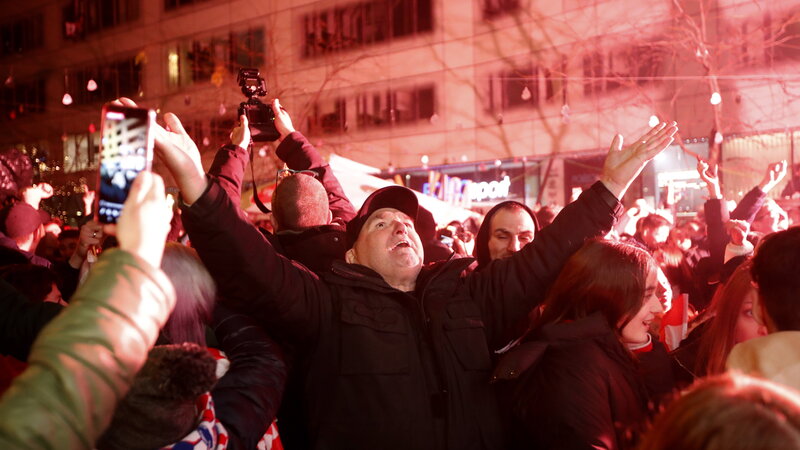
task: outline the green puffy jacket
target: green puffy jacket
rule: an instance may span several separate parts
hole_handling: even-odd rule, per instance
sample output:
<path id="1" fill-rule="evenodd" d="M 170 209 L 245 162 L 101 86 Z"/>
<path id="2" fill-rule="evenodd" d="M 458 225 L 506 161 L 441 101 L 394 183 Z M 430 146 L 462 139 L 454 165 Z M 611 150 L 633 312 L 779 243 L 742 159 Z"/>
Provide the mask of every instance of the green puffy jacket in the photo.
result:
<path id="1" fill-rule="evenodd" d="M 69 306 L 41 331 L 31 351 L 28 369 L 18 377 L 0 401 L 0 449 L 38 448 L 59 449 L 93 448 L 95 441 L 109 424 L 116 404 L 127 392 L 136 372 L 140 369 L 175 303 L 174 288 L 163 272 L 130 253 L 120 250 L 111 250 L 103 254 L 84 284 L 76 292 Z"/>

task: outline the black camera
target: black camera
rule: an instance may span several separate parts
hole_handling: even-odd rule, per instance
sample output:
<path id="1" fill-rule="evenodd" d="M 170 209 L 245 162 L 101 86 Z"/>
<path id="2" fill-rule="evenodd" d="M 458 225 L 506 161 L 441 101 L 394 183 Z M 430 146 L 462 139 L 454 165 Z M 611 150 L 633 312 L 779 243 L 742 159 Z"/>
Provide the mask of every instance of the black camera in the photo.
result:
<path id="1" fill-rule="evenodd" d="M 262 97 L 267 95 L 265 80 L 261 77 L 258 69 L 252 68 L 241 68 L 238 73 L 237 80 L 242 92 L 249 99 L 245 102 L 240 103 L 238 113 L 239 117 L 243 114 L 247 117 L 252 140 L 255 142 L 268 142 L 277 140 L 281 135 L 277 130 L 274 123 L 275 117 L 271 105 L 262 103 L 257 97 Z"/>

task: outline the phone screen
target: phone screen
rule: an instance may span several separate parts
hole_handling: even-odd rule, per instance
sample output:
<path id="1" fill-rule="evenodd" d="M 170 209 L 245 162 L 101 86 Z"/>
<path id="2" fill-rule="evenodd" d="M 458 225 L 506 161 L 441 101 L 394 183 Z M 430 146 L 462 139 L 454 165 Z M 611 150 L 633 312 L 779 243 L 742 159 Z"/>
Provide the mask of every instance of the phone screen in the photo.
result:
<path id="1" fill-rule="evenodd" d="M 127 198 L 134 180 L 141 171 L 150 169 L 152 161 L 153 138 L 150 132 L 151 125 L 154 121 L 155 113 L 151 110 L 110 105 L 106 105 L 102 112 L 100 164 L 99 173 L 99 193 L 96 208 L 98 221 L 102 223 L 116 223 L 121 213 L 123 204 Z"/>

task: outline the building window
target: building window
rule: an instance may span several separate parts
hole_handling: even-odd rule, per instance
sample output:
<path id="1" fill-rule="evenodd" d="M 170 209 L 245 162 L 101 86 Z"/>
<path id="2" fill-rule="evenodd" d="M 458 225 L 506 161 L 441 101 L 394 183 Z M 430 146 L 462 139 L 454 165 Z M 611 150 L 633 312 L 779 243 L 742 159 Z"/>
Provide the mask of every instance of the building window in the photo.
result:
<path id="1" fill-rule="evenodd" d="M 320 101 L 314 104 L 312 112 L 308 119 L 308 129 L 311 134 L 328 134 L 341 133 L 347 131 L 348 127 L 347 120 L 347 102 L 345 98 L 341 97 L 337 97 L 326 101 Z"/>
<path id="2" fill-rule="evenodd" d="M 529 64 L 513 70 L 505 70 L 489 74 L 488 106 L 490 111 L 497 112 L 526 107 L 534 107 L 543 103 L 557 100 L 563 102 L 566 95 L 566 84 L 564 74 L 567 60 L 562 58 L 560 69 L 552 69 L 536 65 Z"/>
<path id="3" fill-rule="evenodd" d="M 4 84 L 0 89 L 0 110 L 2 113 L 0 120 L 14 120 L 27 114 L 44 112 L 45 106 L 45 79 L 39 79 L 31 82 L 15 82 L 9 86 Z"/>
<path id="4" fill-rule="evenodd" d="M 112 100 L 121 96 L 133 96 L 137 94 L 141 85 L 141 67 L 133 57 L 100 66 L 89 67 L 69 72 L 67 78 L 69 83 L 67 90 L 73 98 L 73 102 L 78 105 L 85 104 L 100 103 Z M 97 90 L 89 92 L 86 88 L 89 80 L 94 80 L 97 85 Z"/>
<path id="5" fill-rule="evenodd" d="M 231 118 L 221 118 L 217 119 L 187 120 L 183 122 L 184 128 L 201 150 L 205 148 L 217 149 L 229 142 L 231 131 L 235 125 L 235 121 Z"/>
<path id="6" fill-rule="evenodd" d="M 42 47 L 44 42 L 43 27 L 43 14 L 33 16 L 0 25 L 0 57 L 24 53 L 24 52 Z"/>
<path id="7" fill-rule="evenodd" d="M 302 25 L 304 43 L 303 56 L 307 58 L 354 49 L 366 45 L 384 42 L 392 38 L 401 38 L 432 31 L 433 25 L 431 0 L 372 0 L 310 13 L 303 16 Z"/>
<path id="8" fill-rule="evenodd" d="M 164 0 L 164 7 L 165 11 L 169 11 L 183 7 L 192 5 L 200 3 L 207 1 L 208 0 Z"/>
<path id="9" fill-rule="evenodd" d="M 420 87 L 413 87 L 402 89 L 392 89 L 385 91 L 361 94 L 356 97 L 356 104 L 357 124 L 360 129 L 380 127 L 388 127 L 403 124 L 408 124 L 423 120 L 429 120 L 436 112 L 435 89 L 433 84 Z"/>
<path id="10" fill-rule="evenodd" d="M 169 50 L 167 65 L 168 82 L 171 87 L 180 87 L 202 82 L 210 81 L 213 75 L 220 70 L 226 70 L 230 73 L 236 73 L 240 67 L 259 67 L 264 64 L 265 56 L 265 41 L 263 28 L 253 28 L 239 32 L 234 32 L 221 36 L 181 43 Z"/>
<path id="11" fill-rule="evenodd" d="M 623 48 L 608 52 L 594 51 L 583 56 L 583 90 L 585 96 L 613 91 L 625 87 L 640 86 L 657 82 L 664 58 L 664 49 L 657 45 L 644 44 L 636 46 Z"/>
<path id="12" fill-rule="evenodd" d="M 520 8 L 520 4 L 519 0 L 482 0 L 482 7 L 483 18 L 488 20 L 496 17 L 516 13 Z"/>
<path id="13" fill-rule="evenodd" d="M 64 157 L 63 164 L 64 173 L 70 173 L 95 169 L 97 166 L 100 141 L 100 132 L 67 135 L 63 142 L 63 153 Z"/>
<path id="14" fill-rule="evenodd" d="M 89 35 L 137 20 L 139 16 L 139 0 L 73 0 L 63 8 L 63 33 L 65 38 L 76 40 L 80 40 Z"/>

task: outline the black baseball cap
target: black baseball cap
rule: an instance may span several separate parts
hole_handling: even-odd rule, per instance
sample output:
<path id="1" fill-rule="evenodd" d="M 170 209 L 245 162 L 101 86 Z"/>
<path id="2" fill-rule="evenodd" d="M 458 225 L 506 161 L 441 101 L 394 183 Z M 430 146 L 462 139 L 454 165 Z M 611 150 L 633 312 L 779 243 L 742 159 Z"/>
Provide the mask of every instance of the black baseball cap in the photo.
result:
<path id="1" fill-rule="evenodd" d="M 376 211 L 383 208 L 392 208 L 403 212 L 416 222 L 419 206 L 417 197 L 413 191 L 404 187 L 395 185 L 379 189 L 374 192 L 366 199 L 356 215 L 347 225 L 347 234 L 348 248 L 351 248 L 357 239 L 363 226 L 372 214 Z"/>

